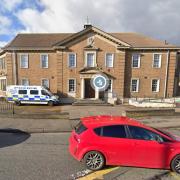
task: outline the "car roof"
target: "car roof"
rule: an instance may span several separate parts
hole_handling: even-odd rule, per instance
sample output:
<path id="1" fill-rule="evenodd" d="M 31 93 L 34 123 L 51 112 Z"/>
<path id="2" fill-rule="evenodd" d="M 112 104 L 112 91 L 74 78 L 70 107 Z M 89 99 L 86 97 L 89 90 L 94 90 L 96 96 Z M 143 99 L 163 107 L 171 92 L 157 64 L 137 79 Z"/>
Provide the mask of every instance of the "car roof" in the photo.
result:
<path id="1" fill-rule="evenodd" d="M 98 116 L 93 116 L 85 117 L 81 118 L 82 123 L 88 128 L 94 128 L 102 126 L 115 125 L 131 125 L 135 126 L 146 127 L 146 126 L 139 122 L 131 118 L 123 116 L 115 116 L 105 115 L 102 115 Z"/>

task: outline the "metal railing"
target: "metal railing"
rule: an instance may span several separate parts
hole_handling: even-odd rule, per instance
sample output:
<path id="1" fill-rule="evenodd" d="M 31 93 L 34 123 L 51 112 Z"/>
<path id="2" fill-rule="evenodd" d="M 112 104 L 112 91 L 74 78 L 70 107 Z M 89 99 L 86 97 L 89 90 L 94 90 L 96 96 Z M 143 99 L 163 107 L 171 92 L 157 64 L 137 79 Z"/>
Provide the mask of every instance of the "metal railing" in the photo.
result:
<path id="1" fill-rule="evenodd" d="M 9 103 L 4 99 L 0 99 L 0 114 L 8 113 L 9 114 L 14 114 L 14 104 L 13 103 Z"/>

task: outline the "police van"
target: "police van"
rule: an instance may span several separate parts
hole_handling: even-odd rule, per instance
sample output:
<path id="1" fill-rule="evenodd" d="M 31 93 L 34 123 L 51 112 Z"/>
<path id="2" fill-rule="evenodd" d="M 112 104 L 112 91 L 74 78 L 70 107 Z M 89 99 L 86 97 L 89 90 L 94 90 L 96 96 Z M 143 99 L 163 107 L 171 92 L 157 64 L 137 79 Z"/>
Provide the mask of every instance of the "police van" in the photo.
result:
<path id="1" fill-rule="evenodd" d="M 40 86 L 29 86 L 13 85 L 9 85 L 11 86 L 7 86 L 6 94 L 8 103 L 9 102 L 13 102 L 17 105 L 26 104 L 47 104 L 51 106 L 56 105 L 54 104 L 59 104 L 59 101 L 57 96 L 55 96 L 48 90 L 44 87 Z"/>

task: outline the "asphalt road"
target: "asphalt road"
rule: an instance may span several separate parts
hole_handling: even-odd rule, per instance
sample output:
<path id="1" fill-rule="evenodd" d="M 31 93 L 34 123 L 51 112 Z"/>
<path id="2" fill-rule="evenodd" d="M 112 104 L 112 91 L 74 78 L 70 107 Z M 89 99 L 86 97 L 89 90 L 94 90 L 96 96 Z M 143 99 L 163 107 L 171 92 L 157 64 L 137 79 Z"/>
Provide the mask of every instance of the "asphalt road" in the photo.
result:
<path id="1" fill-rule="evenodd" d="M 1 132 L 0 135 L 0 180 L 65 180 L 71 180 L 81 176 L 89 172 L 85 169 L 83 165 L 75 160 L 69 155 L 68 148 L 68 143 L 69 133 L 62 133 L 30 134 L 17 132 L 13 133 Z M 102 175 L 103 179 L 117 179 L 135 180 L 146 179 L 150 180 L 150 178 L 153 180 L 157 179 L 170 180 L 176 180 L 176 177 L 168 171 L 147 169 L 139 168 L 127 168 L 119 167 L 115 171 L 108 173 L 110 174 Z M 180 130 L 170 130 L 172 131 L 180 135 Z"/>

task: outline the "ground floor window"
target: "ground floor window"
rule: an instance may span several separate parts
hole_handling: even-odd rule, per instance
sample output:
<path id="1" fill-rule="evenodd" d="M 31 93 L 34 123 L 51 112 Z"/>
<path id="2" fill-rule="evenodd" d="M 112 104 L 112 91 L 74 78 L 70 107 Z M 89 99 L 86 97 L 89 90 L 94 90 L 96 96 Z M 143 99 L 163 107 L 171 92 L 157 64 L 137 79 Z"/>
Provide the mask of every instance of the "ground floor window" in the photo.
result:
<path id="1" fill-rule="evenodd" d="M 28 86 L 29 86 L 29 80 L 25 78 L 26 79 L 22 79 L 21 81 L 21 85 Z"/>
<path id="2" fill-rule="evenodd" d="M 109 79 L 109 84 L 106 90 L 106 91 L 111 92 L 112 92 L 112 81 L 113 80 Z"/>
<path id="3" fill-rule="evenodd" d="M 138 92 L 139 90 L 139 79 L 132 79 L 131 82 L 131 91 L 134 92 Z"/>
<path id="4" fill-rule="evenodd" d="M 68 88 L 68 92 L 75 92 L 75 79 L 69 79 L 69 83 L 68 81 L 69 87 Z"/>
<path id="5" fill-rule="evenodd" d="M 6 79 L 0 79 L 0 90 L 5 91 L 6 91 Z"/>
<path id="6" fill-rule="evenodd" d="M 41 84 L 43 86 L 46 88 L 49 88 L 49 80 L 47 79 L 42 79 Z"/>
<path id="7" fill-rule="evenodd" d="M 159 79 L 153 79 L 152 82 L 152 92 L 159 92 Z"/>

